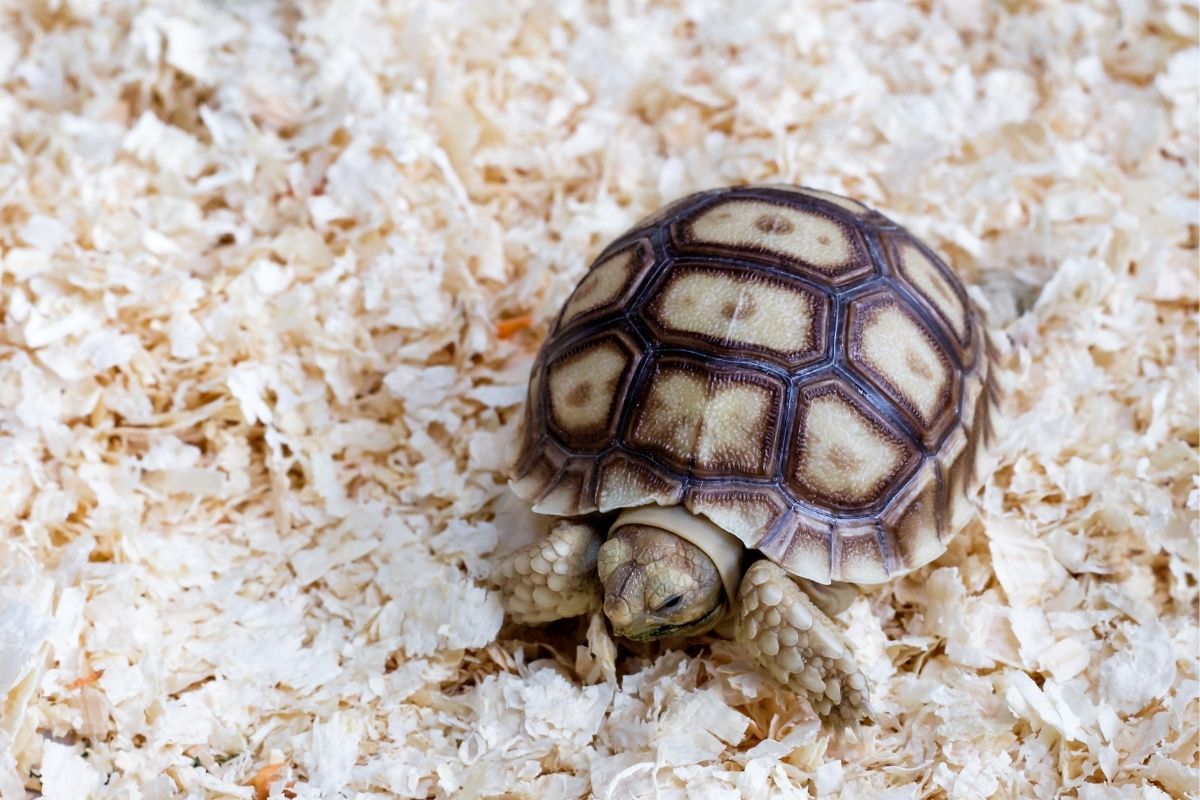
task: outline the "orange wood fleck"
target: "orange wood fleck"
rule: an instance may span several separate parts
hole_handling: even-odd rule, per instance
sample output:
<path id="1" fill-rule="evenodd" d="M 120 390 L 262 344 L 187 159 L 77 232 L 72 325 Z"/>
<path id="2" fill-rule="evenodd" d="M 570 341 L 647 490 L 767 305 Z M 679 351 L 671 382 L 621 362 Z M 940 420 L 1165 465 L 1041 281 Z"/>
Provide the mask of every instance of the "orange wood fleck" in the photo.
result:
<path id="1" fill-rule="evenodd" d="M 525 314 L 519 316 L 499 321 L 496 326 L 497 334 L 499 338 L 504 339 L 510 338 L 519 332 L 531 326 L 533 322 L 532 314 Z"/>
<path id="2" fill-rule="evenodd" d="M 252 786 L 254 790 L 256 800 L 266 800 L 270 794 L 269 785 L 279 778 L 279 775 L 286 764 L 280 762 L 266 765 L 260 769 L 250 781 L 248 785 Z"/>

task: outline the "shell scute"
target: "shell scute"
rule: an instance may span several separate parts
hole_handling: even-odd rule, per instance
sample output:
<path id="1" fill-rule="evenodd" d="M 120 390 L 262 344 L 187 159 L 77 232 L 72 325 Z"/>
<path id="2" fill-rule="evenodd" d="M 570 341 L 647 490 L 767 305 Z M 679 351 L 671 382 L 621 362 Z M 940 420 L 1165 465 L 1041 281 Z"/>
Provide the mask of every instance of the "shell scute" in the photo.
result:
<path id="1" fill-rule="evenodd" d="M 961 362 L 965 365 L 971 364 L 975 342 L 972 333 L 972 315 L 968 298 L 959 281 L 944 263 L 905 233 L 890 233 L 881 236 L 889 268 L 924 308 L 949 340 L 957 344 L 962 353 Z"/>
<path id="2" fill-rule="evenodd" d="M 939 509 L 942 489 L 936 462 L 927 460 L 919 472 L 898 492 L 881 515 L 882 526 L 890 541 L 894 543 L 892 551 L 900 569 L 909 570 L 920 567 L 936 558 L 944 549 L 942 518 Z"/>
<path id="3" fill-rule="evenodd" d="M 831 544 L 836 540 L 834 524 L 830 518 L 804 508 L 793 508 L 768 537 L 760 541 L 757 547 L 764 555 L 799 575 L 820 583 L 829 583 L 832 575 Z"/>
<path id="4" fill-rule="evenodd" d="M 555 356 L 545 371 L 544 400 L 551 427 L 569 447 L 576 449 L 611 440 L 624 395 L 638 357 L 637 347 L 621 334 L 611 333 L 578 344 Z"/>
<path id="5" fill-rule="evenodd" d="M 777 191 L 759 196 L 734 194 L 722 197 L 689 212 L 672 227 L 673 241 L 681 252 L 727 254 L 774 263 L 793 273 L 810 277 L 828 285 L 841 286 L 878 273 L 858 228 L 846 222 L 842 213 L 831 213 L 832 205 L 803 195 L 804 202 L 782 201 Z"/>
<path id="6" fill-rule="evenodd" d="M 601 513 L 623 508 L 654 504 L 661 505 L 675 505 L 683 498 L 682 482 L 620 450 L 608 455 L 601 466 L 597 498 L 597 508 Z"/>
<path id="7" fill-rule="evenodd" d="M 566 302 L 559 316 L 555 331 L 559 332 L 577 323 L 592 319 L 617 310 L 622 302 L 636 291 L 641 280 L 653 266 L 653 250 L 649 240 L 643 238 L 599 258 L 579 282 Z"/>
<path id="8" fill-rule="evenodd" d="M 919 460 L 917 448 L 901 431 L 867 403 L 839 378 L 830 377 L 804 387 L 797 402 L 795 430 L 789 448 L 788 481 L 800 497 L 819 507 L 849 511 L 862 510 L 878 505 L 899 482 L 914 470 Z"/>
<path id="9" fill-rule="evenodd" d="M 670 356 L 658 360 L 646 371 L 641 392 L 633 409 L 627 440 L 630 446 L 655 453 L 675 469 L 702 476 L 736 475 L 746 477 L 769 477 L 774 471 L 779 413 L 786 389 L 778 378 L 751 370 L 720 368 L 693 358 Z"/>
<path id="10" fill-rule="evenodd" d="M 887 580 L 892 573 L 890 555 L 877 522 L 863 519 L 842 525 L 837 532 L 838 538 L 832 573 L 832 580 L 869 584 L 880 583 Z"/>
<path id="11" fill-rule="evenodd" d="M 774 490 L 764 487 L 748 487 L 730 488 L 718 486 L 709 488 L 698 488 L 690 491 L 684 503 L 690 510 L 704 515 L 721 527 L 739 537 L 751 547 L 757 547 L 773 530 L 789 509 Z"/>
<path id="12" fill-rule="evenodd" d="M 659 341 L 734 356 L 743 355 L 760 356 L 787 366 L 801 366 L 825 359 L 829 342 L 828 327 L 832 314 L 832 301 L 828 295 L 812 285 L 750 269 L 738 269 L 701 263 L 689 264 L 681 262 L 673 267 L 652 291 L 641 313 Z"/>
<path id="13" fill-rule="evenodd" d="M 866 381 L 872 384 L 902 411 L 921 440 L 928 446 L 936 445 L 952 423 L 957 407 L 961 378 L 953 358 L 921 318 L 902 298 L 886 290 L 854 299 L 848 306 L 848 329 L 845 343 L 847 360 L 852 369 Z"/>

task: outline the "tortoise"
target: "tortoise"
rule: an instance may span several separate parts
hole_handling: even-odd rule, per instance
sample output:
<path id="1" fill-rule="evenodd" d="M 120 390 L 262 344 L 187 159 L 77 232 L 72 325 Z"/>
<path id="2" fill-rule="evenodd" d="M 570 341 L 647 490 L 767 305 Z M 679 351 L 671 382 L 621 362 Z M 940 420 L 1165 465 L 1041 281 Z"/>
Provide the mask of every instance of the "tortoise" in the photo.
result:
<path id="1" fill-rule="evenodd" d="M 834 724 L 856 726 L 872 716 L 867 682 L 834 618 L 865 585 L 882 583 L 933 561 L 972 517 L 974 496 L 987 469 L 996 402 L 995 353 L 981 311 L 943 260 L 901 226 L 855 200 L 807 187 L 768 185 L 725 188 L 688 195 L 644 220 L 605 248 L 568 298 L 534 362 L 510 487 L 537 512 L 562 517 L 547 537 L 505 557 L 491 573 L 507 613 L 518 624 L 540 624 L 602 608 L 615 634 L 635 641 L 698 634 L 731 615 L 733 635 L 765 671 L 810 702 L 817 715 Z"/>

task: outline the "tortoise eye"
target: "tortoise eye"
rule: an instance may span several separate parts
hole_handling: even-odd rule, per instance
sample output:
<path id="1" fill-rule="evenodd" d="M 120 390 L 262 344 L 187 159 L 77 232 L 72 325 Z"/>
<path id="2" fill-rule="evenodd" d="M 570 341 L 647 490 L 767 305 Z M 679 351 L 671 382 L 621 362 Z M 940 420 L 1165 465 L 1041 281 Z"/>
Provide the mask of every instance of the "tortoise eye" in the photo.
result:
<path id="1" fill-rule="evenodd" d="M 671 597 L 661 604 L 657 610 L 660 612 L 665 611 L 670 611 L 676 609 L 682 601 L 683 597 L 680 593 Z"/>

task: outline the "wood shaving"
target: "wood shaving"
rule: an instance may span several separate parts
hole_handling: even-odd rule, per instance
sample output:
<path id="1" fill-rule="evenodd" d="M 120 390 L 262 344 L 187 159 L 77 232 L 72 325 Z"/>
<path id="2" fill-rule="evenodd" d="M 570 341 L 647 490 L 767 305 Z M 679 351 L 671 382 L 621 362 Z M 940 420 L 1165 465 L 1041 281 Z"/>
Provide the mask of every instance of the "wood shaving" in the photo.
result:
<path id="1" fill-rule="evenodd" d="M 0 542 L 0 799 L 93 797 L 710 798 L 1157 798 L 1197 796 L 1200 701 L 1197 254 L 1200 231 L 1200 17 L 1196 1 L 892 3 L 685 0 L 541 3 L 186 3 L 66 0 L 0 9 L 0 496 L 8 526 Z M 860 598 L 844 616 L 880 716 L 859 738 L 834 736 L 720 635 L 679 646 L 614 643 L 598 618 L 527 630 L 508 625 L 484 580 L 496 556 L 545 533 L 546 527 L 504 485 L 530 364 L 557 310 L 602 245 L 663 203 L 703 187 L 778 180 L 848 194 L 900 220 L 955 264 L 1004 334 L 1005 426 L 980 516 L 933 565 Z"/>

